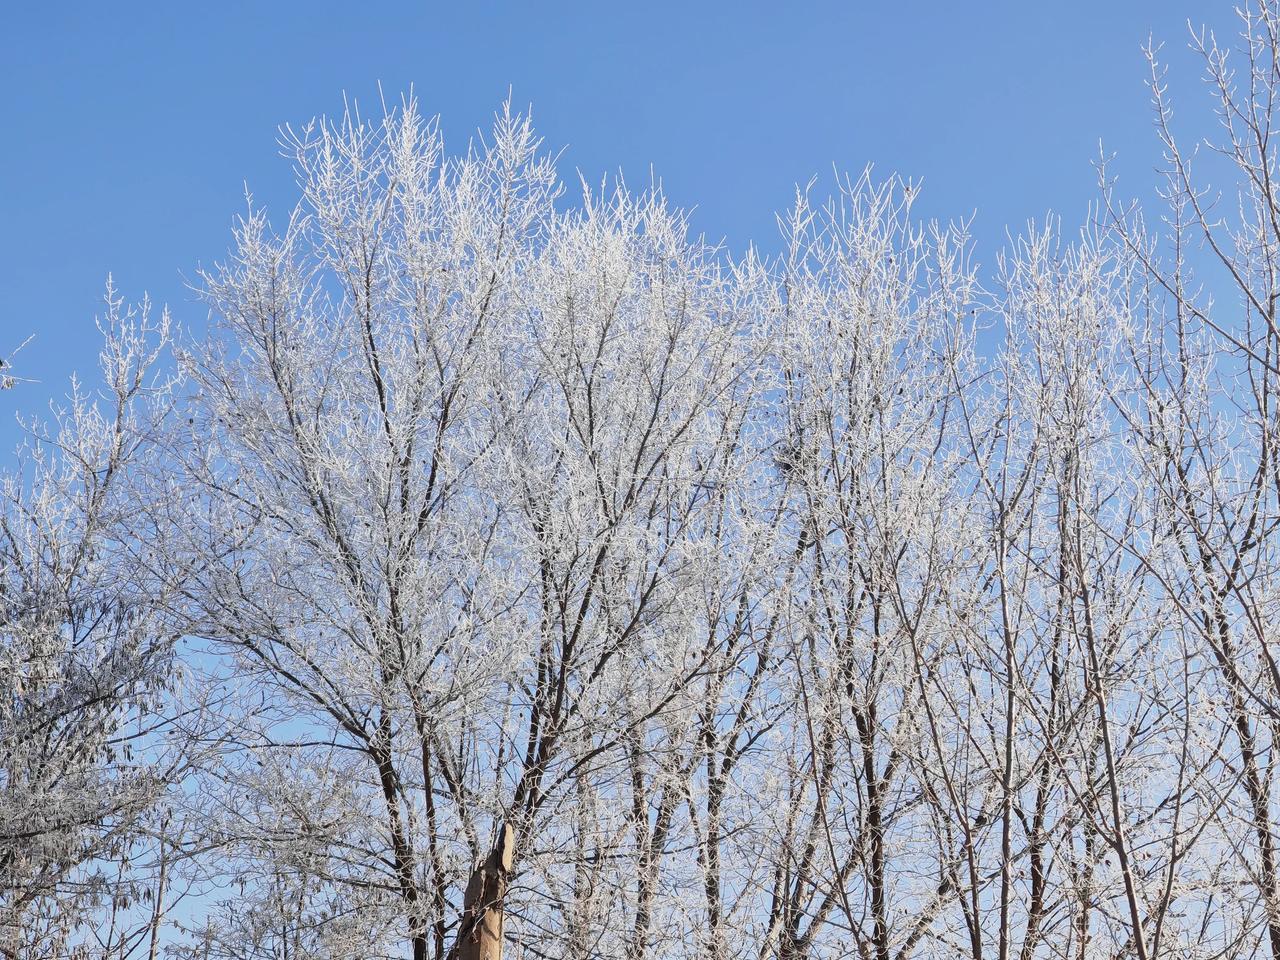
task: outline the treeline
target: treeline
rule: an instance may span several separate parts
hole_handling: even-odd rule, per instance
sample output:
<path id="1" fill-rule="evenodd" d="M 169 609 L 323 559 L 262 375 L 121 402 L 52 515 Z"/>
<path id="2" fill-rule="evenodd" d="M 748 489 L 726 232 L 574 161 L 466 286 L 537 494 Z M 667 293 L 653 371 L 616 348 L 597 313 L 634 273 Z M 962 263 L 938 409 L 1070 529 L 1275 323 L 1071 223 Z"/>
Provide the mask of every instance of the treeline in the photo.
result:
<path id="1" fill-rule="evenodd" d="M 1151 57 L 1165 206 L 1150 222 L 1103 178 L 1096 220 L 1072 243 L 1047 230 L 1017 239 L 980 286 L 963 229 L 918 223 L 904 182 L 846 179 L 825 203 L 801 193 L 783 223 L 783 253 L 736 259 L 696 238 L 658 193 L 584 193 L 571 207 L 528 119 L 503 111 L 483 144 L 454 156 L 411 101 L 373 124 L 349 116 L 284 133 L 302 197 L 283 223 L 254 208 L 239 222 L 229 259 L 199 278 L 211 326 L 195 337 L 108 289 L 100 393 L 76 388 L 51 426 L 37 424 L 3 483 L 0 547 L 0 954 L 12 958 L 470 958 L 505 943 L 507 957 L 910 958 L 1280 957 L 1277 775 L 1280 583 L 1280 180 L 1272 129 L 1280 83 L 1280 6 L 1269 0 L 1242 12 L 1243 37 L 1233 59 L 1208 39 L 1200 48 L 1223 123 L 1213 144 L 1233 179 L 1218 203 L 1173 134 L 1162 72 Z"/>

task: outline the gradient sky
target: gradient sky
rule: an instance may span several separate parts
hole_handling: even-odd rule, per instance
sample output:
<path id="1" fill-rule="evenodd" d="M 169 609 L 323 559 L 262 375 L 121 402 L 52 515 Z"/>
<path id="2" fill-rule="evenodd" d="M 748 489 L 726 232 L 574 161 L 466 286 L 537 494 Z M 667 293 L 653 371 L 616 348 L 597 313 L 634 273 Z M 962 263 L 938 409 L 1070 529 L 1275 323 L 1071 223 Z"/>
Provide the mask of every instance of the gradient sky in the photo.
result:
<path id="1" fill-rule="evenodd" d="M 776 242 L 774 211 L 788 205 L 795 184 L 838 167 L 856 173 L 867 165 L 925 181 L 920 213 L 948 220 L 976 213 L 977 260 L 991 264 L 1006 232 L 1054 211 L 1072 228 L 1084 222 L 1094 191 L 1099 140 L 1119 155 L 1123 181 L 1135 195 L 1149 192 L 1160 156 L 1151 125 L 1141 48 L 1150 36 L 1165 40 L 1176 98 L 1191 118 L 1205 110 L 1199 71 L 1186 51 L 1188 19 L 1234 32 L 1230 3 L 1181 0 L 1078 0 L 1072 3 L 1005 2 L 631 3 L 233 2 L 212 3 L 27 3 L 9 8 L 0 42 L 0 86 L 6 99 L 0 143 L 0 354 L 32 334 L 17 371 L 40 382 L 0 394 L 0 447 L 12 448 L 14 410 L 38 410 L 64 391 L 71 371 L 92 373 L 98 336 L 92 324 L 108 271 L 128 299 L 148 292 L 196 330 L 206 317 L 183 280 L 225 252 L 247 183 L 257 202 L 283 215 L 294 200 L 291 176 L 275 145 L 277 125 L 341 110 L 343 93 L 375 107 L 379 80 L 391 100 L 412 85 L 426 113 L 440 113 L 447 146 L 460 150 L 512 89 L 516 105 L 530 104 L 547 146 L 563 149 L 562 176 L 623 171 L 634 186 L 648 183 L 651 168 L 675 204 L 695 207 L 694 228 L 740 252 L 750 240 L 768 249 Z"/>

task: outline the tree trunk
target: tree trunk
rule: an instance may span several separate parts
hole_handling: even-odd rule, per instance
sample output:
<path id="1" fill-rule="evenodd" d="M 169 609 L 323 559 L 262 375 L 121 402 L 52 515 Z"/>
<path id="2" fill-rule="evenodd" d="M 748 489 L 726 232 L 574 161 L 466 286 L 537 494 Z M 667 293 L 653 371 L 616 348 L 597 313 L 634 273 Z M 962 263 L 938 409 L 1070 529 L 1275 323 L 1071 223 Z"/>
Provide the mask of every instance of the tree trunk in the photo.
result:
<path id="1" fill-rule="evenodd" d="M 508 882 L 513 865 L 514 847 L 514 830 L 509 824 L 503 826 L 497 843 L 487 858 L 472 874 L 465 893 L 463 914 L 457 941 L 452 954 L 459 960 L 501 960 L 503 944 L 503 903 Z"/>

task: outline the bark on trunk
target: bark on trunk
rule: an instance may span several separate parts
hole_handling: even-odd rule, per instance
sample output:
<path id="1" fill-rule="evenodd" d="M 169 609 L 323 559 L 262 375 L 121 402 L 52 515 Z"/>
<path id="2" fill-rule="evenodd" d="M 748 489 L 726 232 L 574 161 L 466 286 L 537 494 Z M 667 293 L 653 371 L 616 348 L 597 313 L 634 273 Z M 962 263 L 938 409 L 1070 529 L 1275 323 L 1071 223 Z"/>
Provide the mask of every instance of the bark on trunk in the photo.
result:
<path id="1" fill-rule="evenodd" d="M 510 825 L 504 825 L 496 845 L 484 862 L 472 874 L 464 898 L 464 909 L 457 941 L 453 953 L 457 960 L 501 960 L 503 944 L 503 905 L 508 881 L 514 863 L 514 831 Z"/>

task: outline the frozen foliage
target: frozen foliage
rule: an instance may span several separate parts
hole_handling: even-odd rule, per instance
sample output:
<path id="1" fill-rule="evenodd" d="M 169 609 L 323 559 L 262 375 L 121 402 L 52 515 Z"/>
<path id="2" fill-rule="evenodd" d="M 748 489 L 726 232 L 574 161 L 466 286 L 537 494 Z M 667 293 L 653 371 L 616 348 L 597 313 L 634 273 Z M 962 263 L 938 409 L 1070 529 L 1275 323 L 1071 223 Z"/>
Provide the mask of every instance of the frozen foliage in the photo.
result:
<path id="1" fill-rule="evenodd" d="M 169 595 L 158 567 L 165 566 L 148 544 L 147 521 L 157 489 L 152 473 L 160 426 L 165 421 L 173 382 L 155 371 L 169 333 L 168 317 L 153 322 L 147 306 L 128 311 L 109 286 L 102 329 L 105 396 L 96 399 L 75 386 L 52 428 L 28 424 L 33 439 L 0 489 L 0 693 L 0 949 L 26 956 L 58 956 L 68 949 L 66 937 L 94 911 L 129 898 L 124 867 L 166 787 L 176 782 L 185 766 L 184 751 L 164 742 L 174 627 L 165 612 Z"/>
<path id="2" fill-rule="evenodd" d="M 0 525 L 0 922 L 0 952 L 12 957 L 373 958 L 525 958 L 1032 958 L 1280 956 L 1276 772 L 1280 679 L 1273 638 L 1280 599 L 1280 229 L 1271 125 L 1280 83 L 1280 8 L 1246 8 L 1238 54 L 1197 40 L 1220 102 L 1219 169 L 1239 190 L 1229 218 L 1219 215 L 1173 134 L 1165 85 L 1153 54 L 1153 95 L 1168 168 L 1160 236 L 1103 180 L 1098 222 L 1071 245 L 1046 230 L 1015 240 L 981 289 L 962 228 L 920 225 L 910 183 L 845 178 L 827 203 L 800 192 L 782 223 L 783 254 L 738 260 L 694 237 L 658 192 L 583 189 L 571 204 L 527 119 L 504 109 L 487 139 L 454 156 L 411 101 L 371 123 L 351 113 L 284 133 L 302 199 L 283 221 L 250 206 L 226 261 L 200 278 L 212 325 L 202 337 L 176 337 L 108 294 L 103 399 L 75 392 L 53 431 L 37 434 L 6 486 Z"/>

